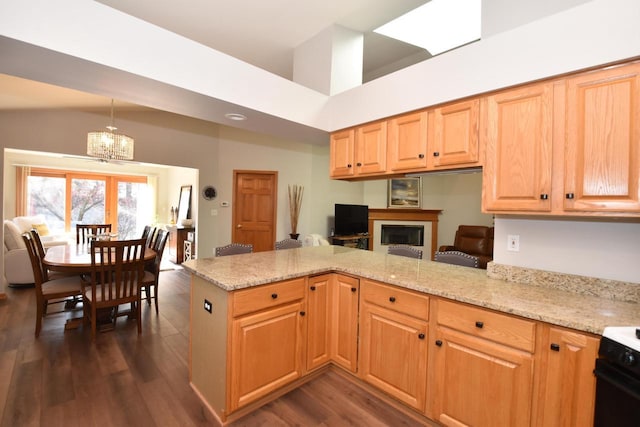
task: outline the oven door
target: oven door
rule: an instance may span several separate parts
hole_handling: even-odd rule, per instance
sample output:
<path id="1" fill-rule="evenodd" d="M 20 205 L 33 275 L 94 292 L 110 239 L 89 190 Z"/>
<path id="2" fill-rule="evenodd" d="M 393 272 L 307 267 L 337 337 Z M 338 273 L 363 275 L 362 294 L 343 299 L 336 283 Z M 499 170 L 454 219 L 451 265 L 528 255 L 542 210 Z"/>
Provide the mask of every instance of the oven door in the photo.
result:
<path id="1" fill-rule="evenodd" d="M 596 378 L 596 397 L 594 427 L 608 427 L 612 426 L 621 427 L 640 427 L 640 379 L 629 374 L 622 368 L 605 359 L 597 359 L 595 372 Z"/>

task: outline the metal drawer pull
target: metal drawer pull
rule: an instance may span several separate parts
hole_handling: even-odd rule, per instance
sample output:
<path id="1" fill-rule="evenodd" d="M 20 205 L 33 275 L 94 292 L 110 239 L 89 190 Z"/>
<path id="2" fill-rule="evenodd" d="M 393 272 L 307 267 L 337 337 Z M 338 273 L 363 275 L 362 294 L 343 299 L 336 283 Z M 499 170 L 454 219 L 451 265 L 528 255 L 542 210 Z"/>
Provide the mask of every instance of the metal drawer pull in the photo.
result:
<path id="1" fill-rule="evenodd" d="M 476 321 L 475 324 L 476 327 L 481 329 L 481 327 L 482 329 L 484 325 L 483 322 L 480 321 Z"/>
<path id="2" fill-rule="evenodd" d="M 356 287 L 352 287 L 351 290 L 351 292 L 356 292 L 357 290 L 357 288 Z"/>
<path id="3" fill-rule="evenodd" d="M 311 286 L 310 289 L 311 291 L 315 291 L 316 289 L 316 287 L 315 286 Z"/>
<path id="4" fill-rule="evenodd" d="M 559 352 L 560 350 L 560 345 L 555 343 L 553 343 L 550 345 L 550 349 L 553 351 Z"/>
<path id="5" fill-rule="evenodd" d="M 424 333 L 420 333 L 418 336 L 419 339 L 421 340 L 425 339 L 425 335 Z"/>
<path id="6" fill-rule="evenodd" d="M 305 316 L 306 312 L 304 311 L 300 311 L 300 316 Z"/>
<path id="7" fill-rule="evenodd" d="M 436 346 L 441 347 L 443 343 L 441 340 L 436 340 L 435 342 Z"/>
<path id="8" fill-rule="evenodd" d="M 540 195 L 540 199 L 543 200 L 548 200 L 548 196 L 549 198 L 548 194 L 544 193 L 543 193 Z"/>
<path id="9" fill-rule="evenodd" d="M 567 197 L 565 198 L 570 200 L 574 199 L 575 196 L 574 193 L 568 193 L 564 196 Z"/>
<path id="10" fill-rule="evenodd" d="M 277 293 L 272 293 L 274 294 L 271 294 L 272 299 L 277 299 L 278 295 Z"/>
<path id="11" fill-rule="evenodd" d="M 396 301 L 396 298 L 392 296 L 392 297 L 389 298 L 389 300 L 392 304 L 393 303 Z"/>

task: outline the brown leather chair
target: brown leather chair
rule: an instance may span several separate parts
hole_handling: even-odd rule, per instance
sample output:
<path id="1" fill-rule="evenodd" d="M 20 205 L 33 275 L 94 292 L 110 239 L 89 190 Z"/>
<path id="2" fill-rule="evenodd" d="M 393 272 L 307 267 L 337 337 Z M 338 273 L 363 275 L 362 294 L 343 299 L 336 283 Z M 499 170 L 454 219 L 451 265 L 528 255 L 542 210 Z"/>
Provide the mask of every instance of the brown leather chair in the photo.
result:
<path id="1" fill-rule="evenodd" d="M 493 259 L 494 233 L 494 227 L 471 225 L 460 225 L 456 233 L 453 245 L 444 245 L 439 248 L 439 252 L 456 251 L 473 256 L 478 257 L 478 268 L 487 269 L 487 263 Z"/>

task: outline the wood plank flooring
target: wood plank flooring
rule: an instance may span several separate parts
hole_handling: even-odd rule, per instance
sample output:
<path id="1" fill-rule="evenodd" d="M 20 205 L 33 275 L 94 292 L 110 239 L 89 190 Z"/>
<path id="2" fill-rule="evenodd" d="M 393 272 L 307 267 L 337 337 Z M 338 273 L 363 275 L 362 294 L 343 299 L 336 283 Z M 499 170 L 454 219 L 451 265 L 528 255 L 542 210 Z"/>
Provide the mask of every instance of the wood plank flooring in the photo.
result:
<path id="1" fill-rule="evenodd" d="M 52 314 L 43 319 L 43 329 L 38 339 L 34 338 L 35 318 L 35 297 L 33 288 L 6 288 L 7 299 L 0 302 L 0 427 L 40 426 L 102 426 L 218 426 L 188 384 L 189 276 L 182 270 L 161 272 L 159 315 L 155 314 L 153 307 L 143 306 L 142 335 L 138 337 L 135 322 L 120 317 L 114 331 L 100 333 L 92 344 L 88 328 L 63 331 L 66 319 L 82 315 L 80 310 Z M 418 422 L 366 392 L 334 372 L 329 372 L 229 425 L 235 427 L 274 426 L 417 426 Z"/>

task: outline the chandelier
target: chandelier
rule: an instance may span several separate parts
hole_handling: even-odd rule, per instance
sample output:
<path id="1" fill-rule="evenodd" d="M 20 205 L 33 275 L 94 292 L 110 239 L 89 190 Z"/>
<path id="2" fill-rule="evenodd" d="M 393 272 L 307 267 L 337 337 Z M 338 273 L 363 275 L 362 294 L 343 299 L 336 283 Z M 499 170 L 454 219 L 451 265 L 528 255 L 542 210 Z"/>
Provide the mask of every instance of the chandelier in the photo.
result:
<path id="1" fill-rule="evenodd" d="M 87 138 L 87 155 L 98 158 L 106 162 L 110 160 L 133 160 L 134 141 L 131 137 L 116 132 L 117 128 L 113 126 L 114 122 L 113 115 L 113 108 L 114 102 L 112 98 L 111 103 L 111 124 L 105 128 L 109 131 L 99 131 L 89 132 Z"/>

